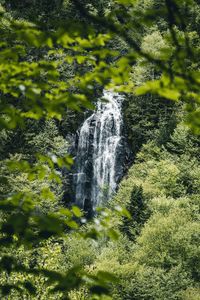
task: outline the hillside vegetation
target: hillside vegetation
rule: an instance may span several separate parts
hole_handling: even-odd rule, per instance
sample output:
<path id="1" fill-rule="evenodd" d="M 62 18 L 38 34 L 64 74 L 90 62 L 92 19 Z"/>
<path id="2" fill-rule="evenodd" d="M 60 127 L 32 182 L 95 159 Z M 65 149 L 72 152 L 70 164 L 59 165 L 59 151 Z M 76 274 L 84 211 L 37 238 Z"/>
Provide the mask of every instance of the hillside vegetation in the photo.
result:
<path id="1" fill-rule="evenodd" d="M 200 200 L 200 84 L 199 56 L 200 50 L 200 3 L 194 0 L 144 0 L 128 1 L 122 0 L 80 1 L 76 0 L 40 1 L 0 0 L 0 105 L 1 111 L 0 130 L 0 189 L 1 193 L 0 206 L 0 244 L 0 298 L 5 300 L 30 299 L 48 300 L 59 299 L 81 300 L 85 299 L 144 300 L 200 300 L 200 212 L 199 208 Z M 123 106 L 124 134 L 129 150 L 125 174 L 114 197 L 98 210 L 93 219 L 73 204 L 74 192 L 72 181 L 74 148 L 77 141 L 76 133 L 86 116 L 91 114 L 104 89 L 110 89 L 123 94 L 124 98 Z"/>

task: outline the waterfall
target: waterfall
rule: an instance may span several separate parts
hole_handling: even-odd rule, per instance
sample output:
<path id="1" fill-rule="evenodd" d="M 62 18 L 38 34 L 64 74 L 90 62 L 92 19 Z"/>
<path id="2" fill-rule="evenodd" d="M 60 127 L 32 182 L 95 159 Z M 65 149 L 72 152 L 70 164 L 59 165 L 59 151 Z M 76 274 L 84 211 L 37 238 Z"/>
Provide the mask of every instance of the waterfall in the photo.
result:
<path id="1" fill-rule="evenodd" d="M 76 204 L 85 209 L 89 208 L 93 210 L 111 197 L 115 191 L 117 186 L 117 181 L 118 149 L 121 143 L 122 118 L 121 111 L 121 106 L 123 98 L 121 95 L 108 91 L 104 91 L 103 97 L 107 102 L 98 101 L 95 112 L 88 118 L 84 122 L 80 130 L 77 153 L 76 166 L 75 186 L 76 200 Z"/>

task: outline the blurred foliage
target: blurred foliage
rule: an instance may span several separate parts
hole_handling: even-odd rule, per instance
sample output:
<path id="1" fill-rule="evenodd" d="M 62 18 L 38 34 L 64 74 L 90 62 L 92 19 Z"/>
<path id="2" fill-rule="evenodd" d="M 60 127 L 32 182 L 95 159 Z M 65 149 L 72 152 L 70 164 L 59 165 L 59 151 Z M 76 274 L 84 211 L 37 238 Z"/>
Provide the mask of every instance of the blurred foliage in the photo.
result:
<path id="1" fill-rule="evenodd" d="M 198 221 L 199 174 L 199 139 L 192 134 L 199 133 L 200 124 L 199 95 L 199 31 L 200 9 L 198 1 L 191 0 L 93 1 L 66 0 L 62 1 L 8 1 L 0 0 L 0 103 L 1 117 L 0 121 L 1 155 L 0 188 L 2 196 L 0 201 L 1 219 L 0 287 L 2 299 L 102 299 L 198 299 L 199 283 Z M 84 116 L 82 111 L 88 112 L 94 108 L 95 98 L 104 88 L 130 94 L 128 100 L 124 105 L 124 113 L 127 132 L 136 157 L 134 165 L 120 185 L 118 193 L 109 208 L 99 209 L 95 218 L 90 222 L 85 219 L 84 214 L 78 207 L 70 206 L 64 196 L 64 186 L 69 179 L 63 172 L 69 173 L 73 160 L 68 153 L 69 142 L 66 142 L 66 134 L 74 133 Z M 130 211 L 121 207 L 122 202 Z M 186 122 L 191 130 L 184 126 Z M 111 242 L 118 239 L 117 243 Z"/>
<path id="2" fill-rule="evenodd" d="M 108 293 L 107 281 L 114 280 L 112 274 L 100 272 L 93 276 L 83 270 L 81 266 L 73 263 L 71 268 L 62 270 L 51 269 L 48 264 L 36 263 L 31 266 L 34 256 L 33 249 L 24 262 L 16 250 L 20 247 L 22 255 L 29 249 L 37 248 L 38 254 L 42 246 L 49 238 L 58 237 L 64 239 L 71 232 L 76 231 L 84 238 L 90 238 L 95 239 L 103 234 L 111 238 L 116 234 L 109 222 L 109 212 L 101 214 L 96 225 L 91 225 L 86 232 L 79 228 L 82 221 L 83 214 L 78 207 L 66 208 L 63 201 L 63 193 L 61 168 L 70 169 L 73 162 L 72 158 L 68 155 L 68 145 L 58 131 L 58 123 L 67 109 L 79 111 L 83 108 L 94 109 L 91 100 L 95 83 L 102 84 L 110 77 L 108 70 L 104 77 L 100 72 L 106 65 L 103 59 L 111 53 L 102 49 L 110 38 L 108 34 L 97 33 L 89 28 L 83 28 L 78 24 L 73 24 L 69 27 L 60 27 L 53 31 L 46 32 L 41 30 L 38 25 L 19 19 L 15 19 L 1 7 L 1 40 L 0 57 L 1 81 L 0 85 L 1 95 L 1 131 L 2 145 L 1 154 L 3 159 L 1 163 L 1 187 L 2 197 L 0 205 L 1 209 L 1 254 L 0 267 L 2 272 L 1 289 L 1 296 L 6 298 L 9 294 L 17 297 L 23 293 L 39 297 L 42 286 L 38 285 L 38 280 L 49 286 L 46 294 L 58 293 L 63 299 L 67 299 L 69 291 L 85 283 L 94 295 L 102 295 Z M 63 65 L 69 66 L 68 80 L 63 78 L 65 72 Z M 10 3 L 10 7 L 16 9 L 21 7 L 20 3 Z M 100 59 L 95 58 L 100 55 Z"/>

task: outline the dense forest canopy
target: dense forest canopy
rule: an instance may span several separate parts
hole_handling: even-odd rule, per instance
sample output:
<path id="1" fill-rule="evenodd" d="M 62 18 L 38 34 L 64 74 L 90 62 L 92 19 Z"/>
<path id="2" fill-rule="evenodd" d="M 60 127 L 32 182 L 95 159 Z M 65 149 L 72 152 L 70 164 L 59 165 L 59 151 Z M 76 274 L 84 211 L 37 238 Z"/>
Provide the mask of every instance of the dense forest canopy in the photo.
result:
<path id="1" fill-rule="evenodd" d="M 0 262 L 0 299 L 131 299 L 147 299 L 164 300 L 169 299 L 198 300 L 200 292 L 199 211 L 200 185 L 200 139 L 200 84 L 199 55 L 200 5 L 198 0 L 106 0 L 96 1 L 78 0 L 40 1 L 0 0 L 0 106 L 1 110 L 0 129 L 1 148 L 0 189 L 1 193 L 0 208 L 0 241 L 1 245 Z M 110 90 L 124 96 L 122 110 L 124 126 L 123 135 L 127 142 L 127 155 L 123 177 L 114 196 L 97 209 L 94 216 L 74 205 L 72 180 L 74 151 L 78 131 L 85 118 L 95 110 L 96 103 L 102 96 L 103 90 Z"/>

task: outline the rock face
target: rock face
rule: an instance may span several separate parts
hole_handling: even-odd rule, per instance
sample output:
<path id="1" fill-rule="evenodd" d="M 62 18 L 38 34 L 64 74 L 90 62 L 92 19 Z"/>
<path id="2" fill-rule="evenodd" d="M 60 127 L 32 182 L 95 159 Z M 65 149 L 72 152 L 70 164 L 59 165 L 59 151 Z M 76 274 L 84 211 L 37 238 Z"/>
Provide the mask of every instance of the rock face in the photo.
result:
<path id="1" fill-rule="evenodd" d="M 75 187 L 75 204 L 87 211 L 94 211 L 97 206 L 101 205 L 111 197 L 116 190 L 117 184 L 123 175 L 124 171 L 124 161 L 126 153 L 125 139 L 122 135 L 122 129 L 123 123 L 121 109 L 123 98 L 121 95 L 109 91 L 105 91 L 103 97 L 107 102 L 98 101 L 96 111 L 88 118 L 84 122 L 80 130 L 77 148 L 77 153 L 75 163 L 74 185 Z"/>

